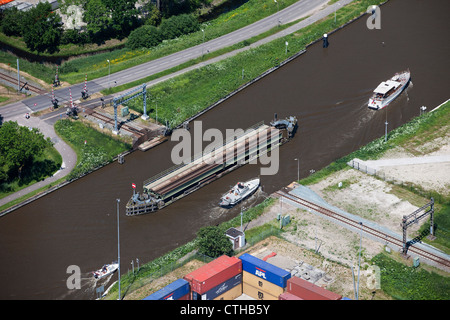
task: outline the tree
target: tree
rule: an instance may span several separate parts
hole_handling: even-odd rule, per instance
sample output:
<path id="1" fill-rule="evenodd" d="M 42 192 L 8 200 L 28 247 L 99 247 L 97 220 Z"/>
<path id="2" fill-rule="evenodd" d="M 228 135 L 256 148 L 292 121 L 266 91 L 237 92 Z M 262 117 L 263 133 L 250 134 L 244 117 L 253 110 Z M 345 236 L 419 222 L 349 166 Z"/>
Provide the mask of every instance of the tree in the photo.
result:
<path id="1" fill-rule="evenodd" d="M 16 7 L 12 7 L 7 9 L 2 13 L 1 26 L 1 28 L 3 33 L 8 36 L 21 36 L 22 34 L 22 27 L 21 23 L 23 15 L 23 12 L 18 10 Z"/>
<path id="2" fill-rule="evenodd" d="M 43 52 L 47 51 L 51 53 L 58 51 L 58 45 L 59 47 L 62 31 L 62 25 L 60 16 L 52 12 L 51 5 L 47 2 L 40 2 L 37 6 L 25 12 L 22 21 L 22 30 L 23 38 L 28 48 L 33 51 Z"/>
<path id="3" fill-rule="evenodd" d="M 161 23 L 159 28 L 164 39 L 171 39 L 176 38 L 184 34 L 186 34 L 197 31 L 201 28 L 200 27 L 198 21 L 192 16 L 187 14 L 183 14 L 178 16 L 174 16 L 168 19 L 164 19 Z"/>
<path id="4" fill-rule="evenodd" d="M 109 13 L 107 8 L 101 0 L 87 0 L 84 6 L 84 12 L 83 19 L 87 24 L 86 28 L 90 35 L 92 39 L 96 39 L 97 41 L 105 36 L 110 24 L 110 20 Z"/>
<path id="5" fill-rule="evenodd" d="M 36 128 L 29 128 L 17 125 L 19 124 L 14 121 L 6 121 L 0 128 L 0 167 L 8 169 L 1 169 L 5 172 L 9 172 L 9 175 L 18 175 L 20 179 L 20 174 L 24 167 L 32 163 L 32 160 L 36 157 L 41 155 L 46 147 L 52 144 L 49 138 L 45 139 L 42 133 Z M 4 180 L 4 174 L 1 175 Z"/>
<path id="6" fill-rule="evenodd" d="M 111 17 L 110 24 L 116 35 L 120 37 L 127 36 L 133 28 L 137 23 L 137 18 L 138 11 L 135 7 L 137 0 L 101 0 L 110 13 Z"/>
<path id="7" fill-rule="evenodd" d="M 126 46 L 131 49 L 148 48 L 158 45 L 162 40 L 161 35 L 159 31 L 155 26 L 149 25 L 144 25 L 131 32 L 128 38 Z"/>
<path id="8" fill-rule="evenodd" d="M 197 235 L 199 240 L 199 253 L 215 258 L 225 254 L 227 255 L 231 255 L 233 250 L 231 241 L 227 238 L 224 232 L 220 228 L 213 226 L 208 227 L 204 227 L 200 229 Z"/>

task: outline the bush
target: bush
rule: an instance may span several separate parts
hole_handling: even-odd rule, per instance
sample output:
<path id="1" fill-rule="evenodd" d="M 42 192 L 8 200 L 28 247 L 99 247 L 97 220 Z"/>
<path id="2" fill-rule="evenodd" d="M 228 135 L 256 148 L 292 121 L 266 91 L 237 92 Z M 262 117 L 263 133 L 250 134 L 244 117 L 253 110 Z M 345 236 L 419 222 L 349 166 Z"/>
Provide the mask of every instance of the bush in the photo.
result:
<path id="1" fill-rule="evenodd" d="M 184 15 L 174 16 L 168 19 L 162 20 L 160 27 L 160 31 L 164 39 L 173 39 L 178 37 L 184 34 L 188 34 L 199 30 L 200 28 L 198 21 L 192 16 L 187 14 L 182 14 Z"/>
<path id="2" fill-rule="evenodd" d="M 199 253 L 215 258 L 220 256 L 224 254 L 231 256 L 233 251 L 231 242 L 224 233 L 221 228 L 213 226 L 201 228 L 198 233 L 198 239 Z"/>
<path id="3" fill-rule="evenodd" d="M 80 44 L 78 45 L 84 44 L 89 42 L 88 36 L 87 32 L 80 33 L 78 30 L 74 29 L 68 29 L 63 32 L 63 33 L 61 37 L 61 44 L 65 45 L 66 44 Z"/>
<path id="4" fill-rule="evenodd" d="M 128 38 L 126 46 L 131 49 L 148 48 L 158 45 L 162 40 L 161 34 L 159 30 L 155 26 L 149 25 L 144 25 L 131 32 Z"/>

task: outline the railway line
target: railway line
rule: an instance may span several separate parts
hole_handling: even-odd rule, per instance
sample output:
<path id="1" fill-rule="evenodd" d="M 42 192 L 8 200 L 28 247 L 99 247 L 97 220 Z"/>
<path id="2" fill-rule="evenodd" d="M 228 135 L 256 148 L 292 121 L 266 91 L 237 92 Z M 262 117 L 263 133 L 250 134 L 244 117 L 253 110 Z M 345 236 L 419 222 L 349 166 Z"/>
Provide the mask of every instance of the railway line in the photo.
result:
<path id="1" fill-rule="evenodd" d="M 97 112 L 95 110 L 91 110 L 93 111 L 89 113 L 91 116 L 96 118 L 104 122 L 113 126 L 114 124 L 114 120 L 107 116 Z M 120 128 L 131 133 L 139 137 L 143 136 L 145 133 L 135 128 L 124 123 Z"/>
<path id="2" fill-rule="evenodd" d="M 359 221 L 353 219 L 349 217 L 309 201 L 287 192 L 283 191 L 278 191 L 273 194 L 283 197 L 298 204 L 303 207 L 313 210 L 335 221 L 343 224 L 348 227 L 352 227 L 358 230 L 358 229 L 379 241 L 396 246 L 401 250 L 403 246 L 403 242 L 400 238 L 376 229 L 376 228 L 365 225 Z M 420 248 L 416 246 L 411 246 L 408 252 L 412 252 L 418 256 L 431 261 L 447 270 L 450 270 L 450 260 L 442 256 L 436 254 L 425 249 Z"/>
<path id="3" fill-rule="evenodd" d="M 44 94 L 47 92 L 46 91 L 21 80 L 20 83 L 20 88 L 24 87 L 27 90 L 40 95 L 40 94 Z M 12 86 L 17 86 L 18 83 L 17 78 L 1 73 L 0 74 L 0 79 L 1 79 L 9 83 L 11 83 Z"/>

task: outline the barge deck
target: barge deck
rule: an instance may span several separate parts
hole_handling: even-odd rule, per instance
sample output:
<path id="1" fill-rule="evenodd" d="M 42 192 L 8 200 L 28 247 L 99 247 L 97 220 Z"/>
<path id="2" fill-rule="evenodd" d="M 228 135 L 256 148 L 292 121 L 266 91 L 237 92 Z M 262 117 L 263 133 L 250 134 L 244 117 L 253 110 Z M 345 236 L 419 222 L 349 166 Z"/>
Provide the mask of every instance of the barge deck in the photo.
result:
<path id="1" fill-rule="evenodd" d="M 233 170 L 247 163 L 255 163 L 256 159 L 279 146 L 293 137 L 293 133 L 297 126 L 297 120 L 294 116 L 284 120 L 271 122 L 271 125 L 266 125 L 261 122 L 245 130 L 241 135 L 217 145 L 208 152 L 204 152 L 193 157 L 190 162 L 177 165 L 150 178 L 143 182 L 143 193 L 134 193 L 126 205 L 126 216 L 132 216 L 139 215 L 156 211 L 193 192 Z"/>

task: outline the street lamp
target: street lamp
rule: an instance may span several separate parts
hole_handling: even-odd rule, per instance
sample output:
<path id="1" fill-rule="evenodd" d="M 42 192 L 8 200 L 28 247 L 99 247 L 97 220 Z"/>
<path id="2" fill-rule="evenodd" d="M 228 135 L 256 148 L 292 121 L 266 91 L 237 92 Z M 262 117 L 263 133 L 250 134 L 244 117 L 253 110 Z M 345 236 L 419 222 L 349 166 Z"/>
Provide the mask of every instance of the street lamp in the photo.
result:
<path id="1" fill-rule="evenodd" d="M 288 42 L 287 40 L 285 43 L 286 47 L 285 52 L 285 54 L 287 54 Z"/>
<path id="2" fill-rule="evenodd" d="M 297 161 L 298 166 L 297 171 L 297 181 L 301 180 L 299 178 L 299 158 L 295 158 L 294 161 Z"/>
<path id="3" fill-rule="evenodd" d="M 336 23 L 336 15 L 337 7 L 341 5 L 338 3 L 337 2 L 334 8 L 335 9 L 334 12 L 334 17 L 335 15 L 334 20 L 335 25 Z"/>
<path id="4" fill-rule="evenodd" d="M 111 88 L 110 85 L 110 61 L 108 58 L 107 61 L 109 66 L 108 81 L 108 87 Z"/>
<path id="5" fill-rule="evenodd" d="M 120 277 L 120 245 L 119 226 L 119 207 L 120 199 L 116 199 L 117 203 L 117 229 L 118 247 L 118 283 L 119 291 L 118 300 L 121 300 L 121 296 Z"/>
<path id="6" fill-rule="evenodd" d="M 201 30 L 203 34 L 202 49 L 202 58 L 204 54 L 204 45 L 205 37 L 205 33 L 204 29 L 201 29 Z"/>

